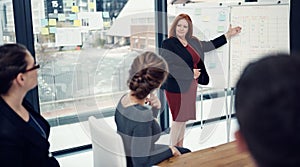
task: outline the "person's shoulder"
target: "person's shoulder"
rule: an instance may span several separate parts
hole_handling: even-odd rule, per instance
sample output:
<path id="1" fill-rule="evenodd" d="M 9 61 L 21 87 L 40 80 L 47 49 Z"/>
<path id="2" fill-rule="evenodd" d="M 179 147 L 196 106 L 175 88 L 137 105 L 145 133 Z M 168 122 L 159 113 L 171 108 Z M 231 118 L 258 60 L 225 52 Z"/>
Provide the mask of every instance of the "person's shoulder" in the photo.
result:
<path id="1" fill-rule="evenodd" d="M 201 47 L 201 42 L 197 37 L 193 36 L 192 36 L 189 41 L 189 43 L 193 44 L 191 45 L 195 47 L 200 45 Z"/>
<path id="2" fill-rule="evenodd" d="M 162 47 L 165 48 L 170 49 L 175 45 L 179 43 L 179 40 L 175 37 L 170 37 L 162 41 Z"/>
<path id="3" fill-rule="evenodd" d="M 164 40 L 163 39 L 163 43 L 167 43 L 176 41 L 177 39 L 174 37 L 170 37 L 168 38 Z"/>
<path id="4" fill-rule="evenodd" d="M 10 114 L 8 115 L 4 114 L 0 114 L 0 136 L 4 137 L 3 139 L 5 138 L 11 142 L 19 140 L 20 135 L 19 137 L 20 128 L 21 128 L 14 118 L 14 117 L 9 116 Z M 5 112 L 7 112 L 6 110 Z"/>
<path id="5" fill-rule="evenodd" d="M 153 115 L 151 109 L 150 109 L 147 107 L 140 105 L 136 104 L 134 105 L 133 105 L 125 107 L 118 107 L 118 111 L 122 116 L 127 118 L 127 119 L 136 121 L 141 122 L 147 122 L 153 120 Z"/>
<path id="6" fill-rule="evenodd" d="M 190 41 L 195 42 L 200 42 L 200 41 L 197 37 L 193 36 L 190 38 Z"/>

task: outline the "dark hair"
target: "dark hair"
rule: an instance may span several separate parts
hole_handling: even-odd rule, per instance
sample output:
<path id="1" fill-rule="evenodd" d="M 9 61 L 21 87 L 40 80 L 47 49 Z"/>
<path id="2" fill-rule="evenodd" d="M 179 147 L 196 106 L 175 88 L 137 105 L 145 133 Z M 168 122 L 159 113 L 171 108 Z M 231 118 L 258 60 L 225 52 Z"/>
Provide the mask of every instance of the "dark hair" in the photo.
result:
<path id="1" fill-rule="evenodd" d="M 258 166 L 264 167 L 267 166 L 300 166 L 300 108 L 299 96 L 300 94 L 300 79 L 299 75 L 300 69 L 300 61 L 298 57 L 291 56 L 284 54 L 279 54 L 277 55 L 271 55 L 248 65 L 243 72 L 236 86 L 235 106 L 237 119 L 240 127 L 240 131 L 245 140 L 249 150 L 253 157 L 257 162 Z"/>
<path id="2" fill-rule="evenodd" d="M 0 47 L 0 94 L 6 94 L 10 87 L 11 87 L 13 79 L 21 72 L 25 72 L 27 65 L 27 63 L 25 59 L 27 52 L 27 51 L 26 47 L 20 44 L 5 44 L 1 46 Z"/>
<path id="3" fill-rule="evenodd" d="M 169 31 L 169 33 L 168 37 L 176 37 L 176 28 L 178 23 L 181 19 L 185 19 L 188 23 L 188 31 L 186 35 L 186 39 L 189 40 L 191 39 L 193 35 L 192 36 L 193 30 L 193 26 L 192 21 L 189 15 L 185 14 L 179 14 L 174 20 Z"/>
<path id="4" fill-rule="evenodd" d="M 132 95 L 139 99 L 144 99 L 150 92 L 156 88 L 158 88 L 165 79 L 167 75 L 168 68 L 166 63 L 164 59 L 152 52 L 147 51 L 143 53 L 135 58 L 133 62 L 129 71 L 129 78 L 127 82 L 129 87 L 129 88 L 133 93 Z"/>

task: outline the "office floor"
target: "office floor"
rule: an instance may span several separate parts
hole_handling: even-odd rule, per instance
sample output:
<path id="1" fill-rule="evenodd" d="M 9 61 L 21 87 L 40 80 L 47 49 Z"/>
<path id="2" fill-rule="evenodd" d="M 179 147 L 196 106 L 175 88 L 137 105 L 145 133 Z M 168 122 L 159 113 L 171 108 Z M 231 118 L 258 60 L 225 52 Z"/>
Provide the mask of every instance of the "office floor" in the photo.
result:
<path id="1" fill-rule="evenodd" d="M 205 124 L 202 129 L 200 125 L 195 127 L 187 128 L 184 142 L 184 146 L 192 150 L 193 151 L 202 149 L 222 144 L 234 140 L 234 133 L 238 127 L 236 119 L 233 118 L 229 125 L 226 120 L 220 121 L 215 123 Z M 89 150 L 78 152 L 57 157 L 61 167 L 93 167 L 93 153 L 91 148 Z M 158 143 L 169 144 L 169 134 L 161 136 Z M 65 132 L 62 127 L 62 133 L 66 133 Z"/>

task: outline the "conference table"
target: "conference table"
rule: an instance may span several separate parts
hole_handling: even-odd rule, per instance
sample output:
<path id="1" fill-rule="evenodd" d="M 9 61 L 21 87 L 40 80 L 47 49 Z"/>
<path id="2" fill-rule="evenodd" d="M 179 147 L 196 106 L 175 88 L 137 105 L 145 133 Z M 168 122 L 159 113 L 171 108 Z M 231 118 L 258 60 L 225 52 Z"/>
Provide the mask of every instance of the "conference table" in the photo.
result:
<path id="1" fill-rule="evenodd" d="M 235 141 L 213 147 L 201 150 L 196 151 L 179 156 L 170 158 L 157 165 L 160 167 L 213 167 L 255 167 L 255 165 L 251 157 L 248 153 L 241 153 L 237 150 L 237 146 Z"/>

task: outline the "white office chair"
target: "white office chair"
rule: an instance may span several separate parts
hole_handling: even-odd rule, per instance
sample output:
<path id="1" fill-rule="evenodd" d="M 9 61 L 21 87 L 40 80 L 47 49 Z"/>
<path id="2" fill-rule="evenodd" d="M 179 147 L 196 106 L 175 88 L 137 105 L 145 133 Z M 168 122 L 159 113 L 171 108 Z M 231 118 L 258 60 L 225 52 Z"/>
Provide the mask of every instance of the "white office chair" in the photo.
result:
<path id="1" fill-rule="evenodd" d="M 97 119 L 93 116 L 92 116 L 88 118 L 92 142 L 93 153 L 94 163 L 94 167 L 126 167 L 126 160 L 124 148 L 122 139 L 120 135 L 116 132 L 117 131 L 111 128 L 103 118 L 99 119 Z"/>

